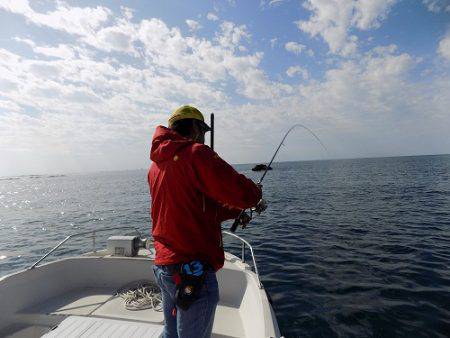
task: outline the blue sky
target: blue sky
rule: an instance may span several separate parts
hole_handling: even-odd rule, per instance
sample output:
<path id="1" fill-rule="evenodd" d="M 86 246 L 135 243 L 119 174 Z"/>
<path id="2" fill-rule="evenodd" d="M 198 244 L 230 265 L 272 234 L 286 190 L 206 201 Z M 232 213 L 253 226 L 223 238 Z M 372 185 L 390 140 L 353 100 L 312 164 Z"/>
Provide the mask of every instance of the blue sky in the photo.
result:
<path id="1" fill-rule="evenodd" d="M 299 131 L 291 134 L 279 160 L 299 160 L 446 153 L 450 153 L 450 0 L 356 0 L 168 1 L 93 1 L 1 0 L 0 5 L 0 159 L 0 175 L 130 169 L 147 167 L 150 141 L 155 125 L 165 124 L 169 113 L 181 104 L 193 104 L 206 114 L 215 112 L 217 124 L 217 151 L 231 163 L 261 162 L 269 159 L 283 132 L 296 123 L 302 123 L 314 130 L 330 150 L 326 155 L 311 136 Z"/>

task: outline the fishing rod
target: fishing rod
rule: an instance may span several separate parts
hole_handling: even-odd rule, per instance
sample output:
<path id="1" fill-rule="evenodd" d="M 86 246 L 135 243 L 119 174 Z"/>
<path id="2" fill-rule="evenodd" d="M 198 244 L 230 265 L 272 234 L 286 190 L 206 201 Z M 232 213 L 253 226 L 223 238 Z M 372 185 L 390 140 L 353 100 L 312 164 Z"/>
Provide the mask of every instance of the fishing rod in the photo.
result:
<path id="1" fill-rule="evenodd" d="M 267 165 L 263 174 L 259 180 L 257 184 L 257 185 L 261 185 L 261 184 L 267 173 L 269 169 L 281 147 L 284 143 L 285 140 L 291 131 L 297 127 L 301 127 L 308 131 L 308 132 L 314 136 L 314 137 L 321 145 L 325 150 L 328 154 L 328 150 L 323 143 L 315 133 L 311 130 L 305 126 L 301 124 L 295 124 L 287 131 L 281 141 L 271 159 L 268 165 Z M 246 209 L 242 210 L 240 214 L 234 221 L 233 225 L 231 226 L 230 230 L 233 234 L 235 232 L 240 222 L 240 218 L 245 214 L 245 210 Z M 253 211 L 250 208 L 251 212 Z"/>

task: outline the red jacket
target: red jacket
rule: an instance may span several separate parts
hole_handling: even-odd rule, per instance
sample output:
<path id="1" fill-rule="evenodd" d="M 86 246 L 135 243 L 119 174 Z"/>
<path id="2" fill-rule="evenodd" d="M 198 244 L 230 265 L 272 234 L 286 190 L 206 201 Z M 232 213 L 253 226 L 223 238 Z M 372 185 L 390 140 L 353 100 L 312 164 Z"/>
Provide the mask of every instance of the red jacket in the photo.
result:
<path id="1" fill-rule="evenodd" d="M 221 222 L 237 217 L 241 209 L 254 207 L 261 198 L 261 191 L 251 180 L 238 173 L 209 147 L 183 137 L 171 130 L 162 126 L 158 126 L 153 137 L 150 157 L 153 162 L 148 173 L 148 181 L 152 198 L 151 205 L 151 213 L 153 224 L 152 234 L 154 239 L 156 252 L 155 264 L 163 265 L 187 262 L 196 259 L 207 261 L 217 270 L 224 265 L 224 255 L 222 243 Z"/>

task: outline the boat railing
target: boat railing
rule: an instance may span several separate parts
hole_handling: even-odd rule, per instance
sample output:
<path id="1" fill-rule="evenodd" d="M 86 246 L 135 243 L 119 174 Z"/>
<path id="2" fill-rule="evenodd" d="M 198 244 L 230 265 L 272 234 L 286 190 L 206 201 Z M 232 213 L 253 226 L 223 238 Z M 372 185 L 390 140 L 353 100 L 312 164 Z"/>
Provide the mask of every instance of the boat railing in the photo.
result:
<path id="1" fill-rule="evenodd" d="M 70 240 L 77 237 L 85 236 L 85 238 L 92 237 L 92 252 L 96 252 L 96 237 L 97 233 L 109 231 L 114 231 L 120 229 L 132 229 L 137 233 L 139 237 L 142 237 L 141 233 L 136 227 L 130 226 L 124 226 L 122 227 L 112 227 L 93 230 L 72 234 L 68 236 L 49 251 L 31 266 L 27 269 L 33 269 L 64 244 Z M 260 280 L 258 269 L 255 258 L 254 251 L 250 243 L 241 237 L 233 233 L 226 231 L 222 233 L 237 239 L 241 242 L 241 260 L 244 264 L 246 262 L 245 255 L 246 251 L 246 247 L 248 247 L 250 251 L 253 264 L 254 272 L 255 272 L 259 288 L 264 288 Z"/>
<path id="2" fill-rule="evenodd" d="M 72 238 L 84 236 L 91 235 L 86 238 L 92 237 L 92 251 L 96 253 L 96 234 L 102 232 L 111 231 L 119 229 L 133 229 L 137 233 L 139 237 L 142 237 L 141 233 L 136 227 L 130 226 L 123 226 L 121 227 L 112 227 L 93 230 L 88 231 L 79 233 L 72 234 L 68 236 L 58 244 L 49 251 L 47 253 L 31 266 L 27 269 L 32 269 L 39 265 L 43 261 L 55 251 L 64 244 Z"/>
<path id="3" fill-rule="evenodd" d="M 245 252 L 246 247 L 248 247 L 250 251 L 253 263 L 254 271 L 256 275 L 258 283 L 260 289 L 263 289 L 263 286 L 260 280 L 258 269 L 253 249 L 250 243 L 241 237 L 233 233 L 226 231 L 222 231 L 222 233 L 237 239 L 241 242 L 241 260 L 244 264 L 246 262 L 245 259 Z"/>

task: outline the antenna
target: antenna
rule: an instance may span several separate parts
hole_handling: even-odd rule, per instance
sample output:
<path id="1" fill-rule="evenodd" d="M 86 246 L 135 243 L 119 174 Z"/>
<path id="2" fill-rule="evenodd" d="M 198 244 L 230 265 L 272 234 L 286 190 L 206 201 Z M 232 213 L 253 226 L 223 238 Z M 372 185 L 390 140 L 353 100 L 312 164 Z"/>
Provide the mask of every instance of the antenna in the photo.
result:
<path id="1" fill-rule="evenodd" d="M 214 149 L 214 113 L 211 113 L 210 116 L 210 129 L 211 127 L 210 136 L 210 146 L 213 151 Z"/>

